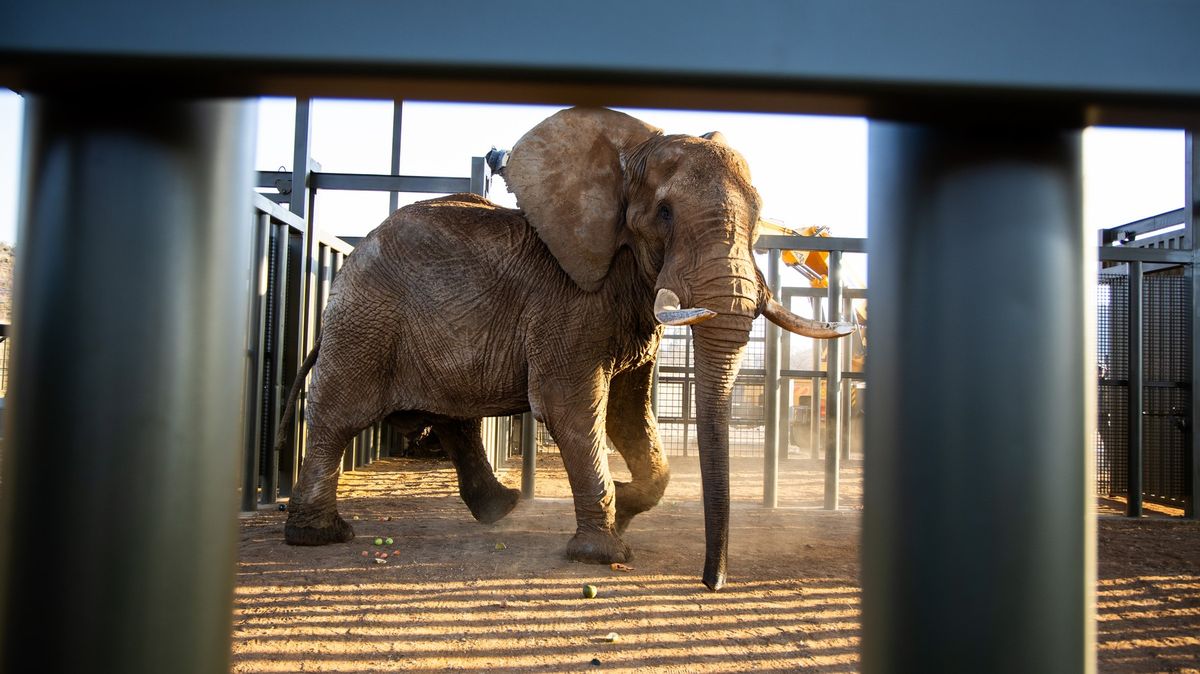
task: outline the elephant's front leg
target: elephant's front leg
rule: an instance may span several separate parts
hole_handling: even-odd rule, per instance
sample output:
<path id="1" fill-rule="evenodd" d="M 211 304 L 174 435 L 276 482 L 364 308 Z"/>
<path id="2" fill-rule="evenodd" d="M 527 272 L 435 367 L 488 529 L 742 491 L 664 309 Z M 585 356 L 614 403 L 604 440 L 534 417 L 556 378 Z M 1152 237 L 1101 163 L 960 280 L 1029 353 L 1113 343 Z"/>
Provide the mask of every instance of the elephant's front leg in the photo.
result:
<path id="1" fill-rule="evenodd" d="M 578 529 L 567 547 L 567 555 L 571 560 L 593 563 L 627 562 L 633 557 L 630 549 L 620 538 L 615 527 L 615 490 L 607 462 L 604 428 L 608 381 L 603 373 L 597 372 L 591 376 L 570 380 L 561 373 L 547 381 L 538 382 L 538 399 L 535 405 L 559 447 L 572 491 Z"/>
<path id="2" fill-rule="evenodd" d="M 608 399 L 606 426 L 609 438 L 625 460 L 632 478 L 631 482 L 616 482 L 616 531 L 622 534 L 634 516 L 655 506 L 661 499 L 669 481 L 669 468 L 657 432 L 656 422 L 651 407 L 651 391 L 654 363 L 650 362 L 636 369 L 620 374 L 613 378 Z"/>
<path id="3" fill-rule="evenodd" d="M 481 435 L 481 419 L 447 419 L 433 423 L 434 429 L 455 466 L 457 472 L 460 495 L 475 518 L 482 523 L 492 524 L 505 516 L 516 506 L 521 492 L 501 485 L 487 461 Z"/>

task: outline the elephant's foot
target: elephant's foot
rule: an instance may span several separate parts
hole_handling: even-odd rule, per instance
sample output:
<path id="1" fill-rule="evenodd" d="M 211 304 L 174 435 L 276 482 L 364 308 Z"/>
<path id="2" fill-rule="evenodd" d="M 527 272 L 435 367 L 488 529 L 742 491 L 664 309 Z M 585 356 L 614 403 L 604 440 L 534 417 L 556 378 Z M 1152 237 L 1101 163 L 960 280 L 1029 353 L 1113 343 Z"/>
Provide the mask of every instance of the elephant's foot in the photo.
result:
<path id="1" fill-rule="evenodd" d="M 495 488 L 485 491 L 482 495 L 470 496 L 464 495 L 464 500 L 476 520 L 485 524 L 491 524 L 497 522 L 511 512 L 520 500 L 520 491 L 497 484 Z"/>
<path id="2" fill-rule="evenodd" d="M 660 499 L 663 490 L 657 487 L 653 493 L 648 493 L 636 482 L 631 483 L 616 481 L 614 483 L 616 490 L 615 515 L 615 530 L 618 535 L 623 534 L 626 530 L 633 517 L 654 507 Z"/>
<path id="3" fill-rule="evenodd" d="M 633 557 L 631 548 L 615 534 L 601 531 L 578 531 L 568 544 L 566 554 L 567 558 L 573 561 L 602 564 L 623 563 L 631 561 Z"/>
<path id="4" fill-rule="evenodd" d="M 352 527 L 347 523 L 335 512 L 330 523 L 324 526 L 305 526 L 294 522 L 298 521 L 295 513 L 290 514 L 284 530 L 285 542 L 290 545 L 299 545 L 314 546 L 348 542 L 356 537 Z"/>

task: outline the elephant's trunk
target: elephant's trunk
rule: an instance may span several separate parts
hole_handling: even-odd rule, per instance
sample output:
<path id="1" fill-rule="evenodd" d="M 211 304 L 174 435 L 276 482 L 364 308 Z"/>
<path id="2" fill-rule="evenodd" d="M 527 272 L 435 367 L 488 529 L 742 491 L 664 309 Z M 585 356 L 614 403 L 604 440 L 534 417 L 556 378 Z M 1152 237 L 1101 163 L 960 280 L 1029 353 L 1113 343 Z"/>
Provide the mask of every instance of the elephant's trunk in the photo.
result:
<path id="1" fill-rule="evenodd" d="M 700 457 L 706 532 L 706 559 L 702 582 L 711 590 L 718 590 L 725 583 L 730 506 L 729 483 L 729 428 L 732 392 L 758 304 L 756 271 L 747 250 L 745 256 L 735 255 L 722 261 L 714 278 L 691 288 L 695 306 L 714 310 L 718 315 L 692 327 L 695 353 L 697 433 Z"/>
<path id="2" fill-rule="evenodd" d="M 729 427 L 732 391 L 749 333 L 750 318 L 741 316 L 720 316 L 693 328 L 695 351 L 697 428 L 705 513 L 706 553 L 703 582 L 711 590 L 718 590 L 725 583 L 729 520 Z"/>

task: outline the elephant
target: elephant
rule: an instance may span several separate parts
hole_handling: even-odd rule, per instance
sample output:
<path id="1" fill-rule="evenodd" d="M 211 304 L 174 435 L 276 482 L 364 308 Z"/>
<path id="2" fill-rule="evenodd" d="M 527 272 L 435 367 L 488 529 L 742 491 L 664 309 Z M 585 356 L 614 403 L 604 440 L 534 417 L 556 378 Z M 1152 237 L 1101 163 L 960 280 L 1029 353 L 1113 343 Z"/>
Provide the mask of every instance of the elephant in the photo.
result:
<path id="1" fill-rule="evenodd" d="M 305 412 L 309 430 L 305 456 L 290 501 L 284 535 L 290 545 L 317 545 L 350 541 L 355 533 L 336 511 L 336 493 L 341 453 L 355 434 L 381 419 L 407 427 L 432 426 L 456 468 L 461 498 L 478 521 L 496 522 L 515 507 L 520 493 L 501 485 L 486 461 L 480 433 L 481 418 L 532 412 L 558 443 L 572 493 L 577 528 L 565 551 L 570 560 L 597 563 L 626 562 L 633 554 L 621 537 L 633 517 L 659 503 L 670 476 L 651 410 L 651 381 L 663 325 L 690 325 L 694 335 L 697 417 L 706 537 L 703 584 L 715 591 L 725 583 L 729 512 L 728 429 L 732 388 L 754 318 L 761 314 L 788 330 L 816 338 L 836 338 L 853 332 L 852 324 L 817 322 L 793 314 L 774 300 L 752 256 L 761 205 L 744 160 L 717 131 L 700 137 L 668 134 L 631 116 L 605 108 L 569 108 L 542 120 L 513 146 L 501 173 L 519 209 L 504 208 L 473 194 L 460 194 L 418 202 L 395 211 L 358 244 L 333 282 L 317 345 L 306 359 L 292 391 L 293 401 L 308 369 L 313 368 Z M 624 458 L 632 479 L 614 482 L 607 463 L 606 438 Z"/>

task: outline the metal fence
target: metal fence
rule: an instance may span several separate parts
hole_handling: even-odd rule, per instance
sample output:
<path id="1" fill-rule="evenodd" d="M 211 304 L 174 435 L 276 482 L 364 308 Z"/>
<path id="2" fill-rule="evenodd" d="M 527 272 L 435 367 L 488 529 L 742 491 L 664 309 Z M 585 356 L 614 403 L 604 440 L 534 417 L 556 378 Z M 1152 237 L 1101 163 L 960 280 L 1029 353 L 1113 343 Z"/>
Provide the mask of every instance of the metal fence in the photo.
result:
<path id="1" fill-rule="evenodd" d="M 1188 422 L 1192 402 L 1191 361 L 1191 279 L 1180 268 L 1145 274 L 1141 286 L 1141 385 L 1140 389 L 1141 461 L 1140 482 L 1143 500 L 1185 509 L 1190 507 L 1188 468 L 1191 434 Z M 1097 490 L 1100 495 L 1128 497 L 1130 468 L 1130 282 L 1127 268 L 1124 273 L 1101 273 L 1097 296 L 1097 343 L 1099 382 L 1097 456 Z"/>

